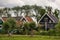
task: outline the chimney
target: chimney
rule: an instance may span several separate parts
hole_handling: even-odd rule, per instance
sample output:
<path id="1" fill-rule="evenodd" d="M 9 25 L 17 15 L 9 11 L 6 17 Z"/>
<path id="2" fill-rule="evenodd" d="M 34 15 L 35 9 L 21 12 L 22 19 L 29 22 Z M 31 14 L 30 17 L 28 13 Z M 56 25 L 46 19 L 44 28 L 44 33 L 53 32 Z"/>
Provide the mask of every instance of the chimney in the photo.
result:
<path id="1" fill-rule="evenodd" d="M 49 9 L 48 12 L 50 15 L 52 13 L 51 9 Z"/>

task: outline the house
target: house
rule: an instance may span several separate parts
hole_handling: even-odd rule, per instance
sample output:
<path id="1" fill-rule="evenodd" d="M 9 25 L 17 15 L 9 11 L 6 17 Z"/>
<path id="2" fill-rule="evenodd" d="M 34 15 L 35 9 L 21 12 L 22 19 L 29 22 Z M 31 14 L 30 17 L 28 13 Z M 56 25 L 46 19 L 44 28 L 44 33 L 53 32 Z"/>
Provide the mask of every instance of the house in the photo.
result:
<path id="1" fill-rule="evenodd" d="M 51 14 L 52 13 L 47 13 L 45 14 L 44 14 L 38 22 L 40 25 L 41 23 L 41 28 L 45 30 L 53 29 L 54 27 L 58 22 L 58 18 Z"/>
<path id="2" fill-rule="evenodd" d="M 19 17 L 10 17 L 16 20 L 16 24 L 19 25 L 23 24 L 22 23 L 21 19 L 24 17 L 21 16 Z M 3 22 L 4 22 L 8 21 L 6 20 L 10 18 L 8 17 L 2 17 Z"/>
<path id="3" fill-rule="evenodd" d="M 0 18 L 0 29 L 2 29 L 3 20 Z"/>
<path id="4" fill-rule="evenodd" d="M 16 24 L 19 26 L 26 22 L 32 22 L 33 21 L 31 17 L 27 16 L 24 17 L 22 16 L 18 17 L 12 17 L 10 18 L 14 18 L 16 20 Z M 6 21 L 8 21 L 6 20 L 10 17 L 2 17 L 1 19 L 0 17 L 0 28 L 2 28 L 2 23 Z"/>

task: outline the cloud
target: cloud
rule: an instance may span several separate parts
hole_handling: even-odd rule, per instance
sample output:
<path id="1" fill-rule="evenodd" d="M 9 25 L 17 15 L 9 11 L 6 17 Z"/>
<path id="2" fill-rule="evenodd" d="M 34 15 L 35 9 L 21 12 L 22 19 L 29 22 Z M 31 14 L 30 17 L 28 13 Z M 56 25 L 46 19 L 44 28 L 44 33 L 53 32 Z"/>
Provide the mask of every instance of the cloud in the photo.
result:
<path id="1" fill-rule="evenodd" d="M 51 7 L 60 9 L 60 0 L 20 0 L 22 1 L 26 4 L 32 5 L 35 4 L 41 6 L 53 6 Z"/>
<path id="2" fill-rule="evenodd" d="M 60 0 L 56 0 L 55 3 L 58 7 L 60 10 Z"/>
<path id="3" fill-rule="evenodd" d="M 47 1 L 55 2 L 57 0 L 49 0 Z"/>
<path id="4" fill-rule="evenodd" d="M 30 5 L 34 5 L 35 4 L 41 6 L 53 6 L 51 7 L 60 9 L 60 0 L 0 0 L 0 7 L 12 7 L 17 6 Z"/>
<path id="5" fill-rule="evenodd" d="M 21 6 L 24 5 L 24 2 L 23 2 L 19 0 L 0 0 L 0 6 L 8 7 L 19 6 L 17 5 Z"/>

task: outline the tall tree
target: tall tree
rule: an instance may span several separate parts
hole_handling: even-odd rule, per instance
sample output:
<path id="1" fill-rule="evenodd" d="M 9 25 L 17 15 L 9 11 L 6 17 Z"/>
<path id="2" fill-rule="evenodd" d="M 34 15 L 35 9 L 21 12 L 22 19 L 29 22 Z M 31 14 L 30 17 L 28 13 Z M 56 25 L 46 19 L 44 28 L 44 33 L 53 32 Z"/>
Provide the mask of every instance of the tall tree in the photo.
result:
<path id="1" fill-rule="evenodd" d="M 25 34 L 28 35 L 28 30 L 29 32 L 28 28 L 29 30 L 29 23 L 27 22 L 25 23 L 24 24 Z"/>
<path id="2" fill-rule="evenodd" d="M 33 36 L 35 28 L 36 28 L 36 26 L 35 22 L 31 22 L 30 21 L 29 26 L 31 30 L 31 36 Z"/>
<path id="3" fill-rule="evenodd" d="M 17 6 L 12 8 L 13 9 L 16 16 L 18 17 L 19 15 L 19 12 L 21 12 L 20 14 L 22 14 L 22 9 L 21 7 Z"/>
<path id="4" fill-rule="evenodd" d="M 7 16 L 7 17 L 11 17 L 11 14 L 9 14 L 10 8 L 3 8 L 3 14 Z"/>
<path id="5" fill-rule="evenodd" d="M 46 10 L 41 6 L 33 5 L 32 7 L 34 10 L 36 14 L 35 16 L 37 20 L 37 22 L 40 18 L 41 17 L 46 13 Z"/>
<path id="6" fill-rule="evenodd" d="M 58 18 L 60 11 L 57 9 L 54 10 L 54 14 L 58 19 L 59 17 Z"/>
<path id="7" fill-rule="evenodd" d="M 3 23 L 3 28 L 5 32 L 3 33 L 8 33 L 9 31 L 9 30 L 10 25 L 7 21 Z"/>
<path id="8" fill-rule="evenodd" d="M 8 20 L 7 18 L 7 21 L 3 23 L 3 30 L 4 28 L 6 32 L 10 35 L 15 28 L 16 28 L 16 22 L 13 18 L 9 18 Z"/>
<path id="9" fill-rule="evenodd" d="M 24 9 L 22 10 L 26 10 L 25 11 L 26 16 L 28 16 L 30 12 L 31 8 L 31 6 L 27 5 L 26 5 L 22 7 Z"/>
<path id="10" fill-rule="evenodd" d="M 2 17 L 3 11 L 4 10 L 0 9 L 0 17 Z"/>

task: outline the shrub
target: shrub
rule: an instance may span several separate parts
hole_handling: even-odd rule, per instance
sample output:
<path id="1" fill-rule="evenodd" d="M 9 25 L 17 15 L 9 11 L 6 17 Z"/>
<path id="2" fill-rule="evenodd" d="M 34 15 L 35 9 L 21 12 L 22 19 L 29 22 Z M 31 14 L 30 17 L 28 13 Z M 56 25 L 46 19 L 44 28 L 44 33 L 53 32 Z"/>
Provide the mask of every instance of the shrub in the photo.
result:
<path id="1" fill-rule="evenodd" d="M 5 22 L 3 24 L 3 28 L 6 34 L 7 33 L 11 33 L 11 31 L 15 29 L 16 25 L 16 21 L 14 19 L 10 18 Z"/>
<path id="2" fill-rule="evenodd" d="M 48 31 L 48 35 L 51 36 L 56 36 L 56 32 L 55 29 L 51 29 Z"/>
<path id="3" fill-rule="evenodd" d="M 40 35 L 48 35 L 48 31 L 40 31 Z"/>

